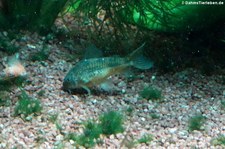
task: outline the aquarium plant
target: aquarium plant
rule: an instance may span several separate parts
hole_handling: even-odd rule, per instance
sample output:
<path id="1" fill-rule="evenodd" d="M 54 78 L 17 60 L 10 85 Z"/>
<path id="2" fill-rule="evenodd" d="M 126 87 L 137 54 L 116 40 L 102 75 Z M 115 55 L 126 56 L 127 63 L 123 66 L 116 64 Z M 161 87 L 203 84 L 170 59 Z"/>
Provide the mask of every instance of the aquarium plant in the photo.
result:
<path id="1" fill-rule="evenodd" d="M 153 136 L 150 134 L 144 134 L 141 138 L 136 141 L 139 143 L 145 143 L 146 144 L 152 141 L 153 140 Z"/>
<path id="2" fill-rule="evenodd" d="M 82 134 L 78 135 L 74 133 L 68 133 L 65 138 L 67 140 L 71 140 L 75 141 L 77 145 L 82 146 L 86 147 L 84 148 L 89 148 L 94 147 L 94 146 L 99 139 L 101 132 L 102 134 L 101 128 L 98 123 L 93 122 L 95 121 L 89 120 L 88 121 L 84 123 L 84 127 L 83 132 Z"/>
<path id="3" fill-rule="evenodd" d="M 104 135 L 108 136 L 112 134 L 120 133 L 124 131 L 124 129 L 122 125 L 123 123 L 123 117 L 121 113 L 120 112 L 112 111 L 108 111 L 99 116 L 99 122 L 94 122 L 93 120 L 89 120 L 83 123 L 84 125 L 83 133 L 82 134 L 70 133 L 72 132 L 68 133 L 65 137 L 65 140 L 72 140 L 76 142 L 76 145 L 80 146 L 84 146 L 86 148 L 90 148 L 95 146 L 95 144 L 101 142 L 100 137 L 100 135 Z"/>
<path id="4" fill-rule="evenodd" d="M 189 119 L 188 124 L 188 130 L 191 131 L 198 130 L 202 130 L 202 127 L 204 123 L 206 118 L 200 114 L 198 114 L 193 116 Z"/>
<path id="5" fill-rule="evenodd" d="M 225 99 L 221 100 L 220 104 L 221 102 L 221 108 L 225 110 L 225 100 L 223 100 Z"/>
<path id="6" fill-rule="evenodd" d="M 152 101 L 158 100 L 162 98 L 161 92 L 162 91 L 154 87 L 150 86 L 147 87 L 143 87 L 145 88 L 139 93 L 142 98 L 149 100 L 154 100 Z"/>
<path id="7" fill-rule="evenodd" d="M 90 120 L 88 121 L 84 124 L 84 128 L 85 128 L 83 132 L 84 135 L 89 137 L 90 138 L 95 139 L 99 138 L 101 133 L 102 133 L 102 129 L 99 124 L 93 121 Z"/>
<path id="8" fill-rule="evenodd" d="M 8 33 L 9 32 L 5 33 L 6 35 L 0 33 L 0 51 L 3 51 L 9 54 L 13 54 L 17 52 L 18 52 L 19 49 L 18 46 L 16 46 L 13 42 L 12 44 L 11 40 L 17 38 L 15 37 L 9 36 Z M 9 33 L 11 34 L 10 31 Z"/>
<path id="9" fill-rule="evenodd" d="M 31 60 L 34 61 L 44 61 L 48 59 L 50 52 L 49 50 L 45 45 L 41 50 L 37 52 L 32 55 L 31 56 Z"/>
<path id="10" fill-rule="evenodd" d="M 99 119 L 101 128 L 102 128 L 102 134 L 107 135 L 115 134 L 118 133 L 122 133 L 124 130 L 123 125 L 122 127 L 123 123 L 123 119 L 124 119 L 121 113 L 114 111 L 109 111 L 107 112 L 102 114 Z"/>
<path id="11" fill-rule="evenodd" d="M 128 106 L 125 111 L 129 117 L 130 116 L 134 113 L 134 109 L 135 110 L 133 106 Z"/>
<path id="12" fill-rule="evenodd" d="M 45 90 L 40 90 L 37 94 L 38 96 L 43 97 L 45 94 Z"/>
<path id="13" fill-rule="evenodd" d="M 48 118 L 48 120 L 54 124 L 55 124 L 55 125 L 58 131 L 59 129 L 60 133 L 62 130 L 62 126 L 57 119 L 58 119 L 58 115 L 60 114 L 56 113 L 52 113 L 54 114 L 50 114 Z"/>
<path id="14" fill-rule="evenodd" d="M 17 86 L 15 87 L 21 87 L 25 81 L 26 79 L 26 78 L 22 76 L 17 76 L 19 77 L 9 78 L 1 78 L 0 76 L 0 91 L 10 91 L 13 87 Z"/>
<path id="15" fill-rule="evenodd" d="M 153 119 L 159 119 L 160 117 L 160 115 L 156 113 L 150 113 L 150 117 Z"/>
<path id="16" fill-rule="evenodd" d="M 220 145 L 221 146 L 225 146 L 225 136 L 223 135 L 219 135 L 219 136 L 211 140 L 211 144 L 215 146 Z"/>
<path id="17" fill-rule="evenodd" d="M 209 10 L 207 5 L 194 5 L 186 4 L 190 1 L 174 0 L 159 1 L 149 0 L 137 1 L 119 0 L 115 2 L 111 1 L 106 3 L 104 0 L 94 0 L 96 1 L 88 0 L 78 0 L 71 2 L 70 10 L 74 9 L 73 10 L 77 12 L 82 12 L 86 17 L 90 18 L 95 22 L 100 24 L 97 27 L 101 30 L 103 25 L 107 22 L 111 22 L 113 26 L 116 26 L 119 30 L 131 24 L 135 24 L 138 26 L 144 27 L 153 30 L 172 32 L 201 29 L 210 25 L 214 22 L 220 19 L 223 19 L 225 14 L 223 5 L 212 5 Z M 194 0 L 190 2 L 195 2 L 199 2 L 198 0 Z M 220 0 L 215 0 L 218 2 Z"/>
<path id="18" fill-rule="evenodd" d="M 20 95 L 17 102 L 14 110 L 14 114 L 15 116 L 19 116 L 20 114 L 21 118 L 26 119 L 29 115 L 34 114 L 40 113 L 42 109 L 42 107 L 40 101 L 38 99 L 34 99 L 28 96 L 28 94 L 23 90 L 21 90 L 22 93 Z"/>
<path id="19" fill-rule="evenodd" d="M 92 121 L 87 121 L 89 122 L 85 123 L 84 127 L 83 134 L 79 135 L 76 140 L 77 143 L 82 146 L 87 147 L 93 147 L 96 143 L 97 139 L 99 138 L 101 133 L 102 133 L 101 127 L 96 123 Z"/>
<path id="20" fill-rule="evenodd" d="M 0 27 L 6 29 L 12 28 L 21 29 L 33 30 L 41 32 L 45 31 L 50 29 L 50 28 L 53 24 L 59 13 L 61 11 L 68 0 L 33 0 L 29 1 L 19 0 L 9 0 L 11 1 L 5 0 L 1 0 L 0 7 L 1 5 L 0 14 Z"/>
<path id="21" fill-rule="evenodd" d="M 2 91 L 0 91 L 0 106 L 8 106 L 12 103 L 11 102 L 8 92 Z"/>
<path id="22" fill-rule="evenodd" d="M 148 0 L 149 4 L 141 9 L 138 9 L 134 7 L 133 12 L 133 21 L 138 24 L 147 28 L 155 30 L 171 32 L 183 31 L 192 30 L 198 30 L 206 27 L 212 24 L 216 21 L 224 18 L 224 14 L 225 14 L 223 5 L 218 6 L 214 5 L 215 6 L 210 7 L 210 11 L 207 6 L 203 4 L 201 5 L 191 5 L 186 3 L 200 2 L 198 0 L 188 1 L 177 0 L 157 1 Z M 219 0 L 215 1 L 219 2 Z M 146 1 L 142 1 L 143 3 Z M 213 14 L 211 13 L 214 12 Z"/>

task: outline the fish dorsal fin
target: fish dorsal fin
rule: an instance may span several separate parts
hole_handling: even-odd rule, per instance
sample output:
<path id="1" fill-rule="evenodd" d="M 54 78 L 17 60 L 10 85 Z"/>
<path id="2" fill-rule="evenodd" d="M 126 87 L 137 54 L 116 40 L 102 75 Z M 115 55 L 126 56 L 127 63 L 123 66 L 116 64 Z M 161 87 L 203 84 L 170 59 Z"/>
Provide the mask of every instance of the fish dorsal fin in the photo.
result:
<path id="1" fill-rule="evenodd" d="M 103 57 L 103 55 L 102 51 L 97 48 L 94 44 L 90 44 L 85 50 L 84 59 L 96 58 Z"/>
<path id="2" fill-rule="evenodd" d="M 134 50 L 132 53 L 128 55 L 128 58 L 133 59 L 134 56 L 135 58 L 137 54 L 138 55 L 142 54 L 143 51 L 142 50 L 145 45 L 145 41 L 141 46 Z"/>

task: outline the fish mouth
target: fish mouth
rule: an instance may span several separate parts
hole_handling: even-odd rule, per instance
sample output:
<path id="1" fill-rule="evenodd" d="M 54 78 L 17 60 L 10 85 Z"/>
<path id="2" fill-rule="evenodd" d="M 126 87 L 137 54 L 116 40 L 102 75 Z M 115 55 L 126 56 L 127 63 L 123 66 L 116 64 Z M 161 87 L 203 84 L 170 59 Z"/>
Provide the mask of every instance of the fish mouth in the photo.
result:
<path id="1" fill-rule="evenodd" d="M 62 90 L 67 91 L 72 89 L 71 85 L 70 85 L 67 83 L 63 82 L 63 84 L 61 88 Z"/>

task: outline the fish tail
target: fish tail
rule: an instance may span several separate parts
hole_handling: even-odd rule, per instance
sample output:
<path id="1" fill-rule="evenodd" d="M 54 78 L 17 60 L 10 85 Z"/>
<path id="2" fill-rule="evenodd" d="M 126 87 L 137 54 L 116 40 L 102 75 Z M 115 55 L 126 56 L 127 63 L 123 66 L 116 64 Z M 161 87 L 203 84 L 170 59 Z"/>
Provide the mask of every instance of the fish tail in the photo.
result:
<path id="1" fill-rule="evenodd" d="M 153 67 L 153 62 L 149 59 L 143 55 L 143 48 L 145 44 L 144 42 L 142 45 L 135 50 L 129 55 L 128 56 L 128 60 L 132 63 L 130 64 L 136 68 L 141 69 L 149 69 Z"/>

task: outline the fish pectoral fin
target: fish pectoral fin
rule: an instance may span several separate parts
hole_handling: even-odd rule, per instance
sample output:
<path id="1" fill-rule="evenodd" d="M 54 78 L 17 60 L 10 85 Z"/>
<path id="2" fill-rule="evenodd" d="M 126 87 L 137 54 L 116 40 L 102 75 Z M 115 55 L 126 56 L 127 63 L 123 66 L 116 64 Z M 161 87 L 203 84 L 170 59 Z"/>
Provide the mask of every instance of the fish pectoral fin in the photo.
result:
<path id="1" fill-rule="evenodd" d="M 80 86 L 88 92 L 88 95 L 91 95 L 91 90 L 86 86 Z"/>
<path id="2" fill-rule="evenodd" d="M 104 82 L 100 84 L 100 88 L 105 91 L 110 93 L 116 90 L 117 89 L 115 85 L 113 83 L 111 79 L 109 79 Z"/>

